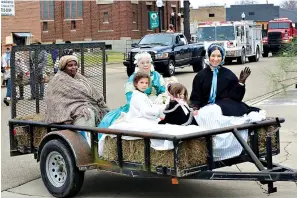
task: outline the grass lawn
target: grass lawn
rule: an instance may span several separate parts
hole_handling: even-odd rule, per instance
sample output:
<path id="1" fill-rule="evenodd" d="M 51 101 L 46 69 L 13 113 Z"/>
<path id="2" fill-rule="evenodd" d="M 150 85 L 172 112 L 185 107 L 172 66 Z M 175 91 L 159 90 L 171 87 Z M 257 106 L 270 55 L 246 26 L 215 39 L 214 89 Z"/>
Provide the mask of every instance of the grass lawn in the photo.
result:
<path id="1" fill-rule="evenodd" d="M 119 63 L 123 62 L 124 56 L 125 55 L 121 52 L 117 52 L 107 51 L 108 58 L 108 62 L 111 63 Z"/>
<path id="2" fill-rule="evenodd" d="M 90 65 L 95 64 L 99 62 L 101 63 L 102 61 L 102 55 L 101 53 L 97 53 L 85 52 L 84 57 L 85 66 L 86 65 Z M 119 63 L 123 62 L 124 56 L 125 55 L 121 52 L 106 51 L 106 53 L 108 57 L 108 62 L 106 63 Z M 48 57 L 48 66 L 51 67 L 53 66 L 51 55 L 49 52 Z M 80 54 L 77 54 L 79 59 L 80 59 Z"/>

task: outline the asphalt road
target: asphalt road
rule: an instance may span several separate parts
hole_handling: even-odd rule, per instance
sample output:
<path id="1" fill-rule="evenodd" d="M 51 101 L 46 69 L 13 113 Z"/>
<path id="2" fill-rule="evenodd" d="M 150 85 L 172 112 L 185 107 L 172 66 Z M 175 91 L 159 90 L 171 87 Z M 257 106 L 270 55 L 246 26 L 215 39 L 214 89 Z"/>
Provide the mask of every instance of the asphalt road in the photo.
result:
<path id="1" fill-rule="evenodd" d="M 208 181 L 186 180 L 181 181 L 179 185 L 171 185 L 170 180 L 162 179 L 153 179 L 131 178 L 107 174 L 94 171 L 86 172 L 85 182 L 83 188 L 78 196 L 81 197 L 266 197 L 265 191 L 260 184 L 253 182 Z M 1 180 L 2 185 L 1 189 L 3 197 L 27 197 L 24 195 L 29 195 L 32 197 L 45 197 L 50 196 L 43 185 L 40 178 L 39 167 L 32 155 L 13 157 L 9 157 L 9 139 L 7 123 L 10 116 L 10 108 L 5 106 L 2 102 L 1 107 L 2 112 L 1 115 L 1 155 L 2 159 Z M 283 95 L 283 99 L 276 99 L 266 100 L 259 104 L 261 108 L 267 109 L 269 116 L 280 116 L 284 117 L 288 120 L 283 126 L 283 131 L 281 137 L 282 155 L 276 157 L 275 161 L 282 161 L 284 164 L 297 169 L 297 137 L 295 132 L 297 128 L 295 123 L 297 108 L 296 100 L 292 102 L 291 97 L 297 98 L 297 92 L 292 90 L 289 95 Z M 245 101 L 253 99 L 270 92 L 272 88 L 269 84 L 269 80 L 265 72 L 275 69 L 277 62 L 276 58 L 262 58 L 260 62 L 254 63 L 249 63 L 243 66 L 234 64 L 228 66 L 235 74 L 239 75 L 240 71 L 246 66 L 250 67 L 253 72 L 247 81 L 247 91 L 244 99 Z M 123 65 L 107 65 L 107 103 L 110 108 L 115 108 L 125 103 L 124 91 L 123 87 L 127 77 Z M 278 182 L 279 192 L 270 196 L 273 197 L 280 197 L 293 198 L 297 193 L 296 183 Z M 194 75 L 191 68 L 177 69 L 176 77 L 191 91 L 191 86 Z M 231 167 L 229 168 L 236 171 L 238 167 L 242 170 L 250 170 L 252 166 L 248 166 L 244 164 L 237 167 Z M 2 88 L 1 93 L 3 98 L 6 90 Z"/>

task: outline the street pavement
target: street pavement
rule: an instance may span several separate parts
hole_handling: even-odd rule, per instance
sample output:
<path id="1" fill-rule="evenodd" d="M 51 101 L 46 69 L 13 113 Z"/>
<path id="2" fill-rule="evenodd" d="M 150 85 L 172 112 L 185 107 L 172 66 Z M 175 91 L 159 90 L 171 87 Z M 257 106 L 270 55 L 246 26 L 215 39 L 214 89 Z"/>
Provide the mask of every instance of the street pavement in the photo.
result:
<path id="1" fill-rule="evenodd" d="M 96 171 L 88 171 L 86 174 L 84 185 L 77 197 L 185 197 L 267 197 L 266 190 L 266 186 L 262 186 L 256 182 L 213 181 L 185 180 L 181 180 L 179 185 L 172 185 L 170 180 L 166 179 L 155 179 L 133 178 L 113 175 Z M 1 107 L 2 112 L 1 117 L 1 139 L 1 153 L 2 161 L 1 179 L 2 185 L 1 192 L 1 197 L 51 197 L 44 186 L 40 178 L 39 167 L 32 155 L 13 157 L 9 157 L 9 140 L 7 123 L 10 116 L 9 109 L 2 102 Z M 296 123 L 297 101 L 297 90 L 293 86 L 287 93 L 283 93 L 268 99 L 256 102 L 256 105 L 268 112 L 268 116 L 276 116 L 283 117 L 287 120 L 282 126 L 280 138 L 281 142 L 281 154 L 273 158 L 275 162 L 281 162 L 281 164 L 292 168 L 297 169 L 297 127 Z M 250 63 L 243 66 L 234 64 L 228 66 L 237 76 L 245 66 L 249 66 L 252 70 L 252 74 L 248 80 L 245 101 L 253 99 L 270 92 L 272 88 L 269 85 L 269 81 L 265 74 L 268 69 L 273 69 L 276 65 L 276 58 L 262 58 L 260 62 L 256 63 Z M 111 108 L 115 108 L 125 103 L 124 91 L 123 87 L 127 77 L 123 66 L 119 65 L 107 65 L 107 103 Z M 277 197 L 292 198 L 297 196 L 297 184 L 293 182 L 277 182 L 278 192 L 270 195 L 270 197 Z M 176 76 L 190 91 L 192 80 L 195 75 L 189 67 L 182 69 L 178 69 Z M 223 169 L 221 170 L 246 171 L 256 170 L 254 165 L 245 163 Z M 2 100 L 6 89 L 1 89 Z"/>

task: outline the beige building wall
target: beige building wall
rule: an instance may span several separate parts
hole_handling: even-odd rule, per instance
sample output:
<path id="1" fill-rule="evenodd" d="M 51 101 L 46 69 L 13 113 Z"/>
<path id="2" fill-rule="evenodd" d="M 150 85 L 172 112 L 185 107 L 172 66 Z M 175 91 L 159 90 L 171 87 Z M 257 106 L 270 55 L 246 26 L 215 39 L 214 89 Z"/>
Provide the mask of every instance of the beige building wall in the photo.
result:
<path id="1" fill-rule="evenodd" d="M 194 23 L 208 21 L 225 21 L 226 19 L 226 8 L 223 6 L 208 6 L 204 7 L 200 7 L 197 9 L 190 8 L 190 23 Z"/>

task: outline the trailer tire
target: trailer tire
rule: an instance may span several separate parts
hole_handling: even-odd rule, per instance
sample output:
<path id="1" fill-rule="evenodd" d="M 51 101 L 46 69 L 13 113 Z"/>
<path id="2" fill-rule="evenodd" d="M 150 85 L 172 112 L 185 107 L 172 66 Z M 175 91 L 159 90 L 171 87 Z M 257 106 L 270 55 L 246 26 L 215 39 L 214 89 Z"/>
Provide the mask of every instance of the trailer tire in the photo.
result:
<path id="1" fill-rule="evenodd" d="M 165 78 L 166 77 L 170 77 L 175 75 L 175 64 L 174 60 L 171 59 L 170 58 L 166 69 L 164 73 Z"/>
<path id="2" fill-rule="evenodd" d="M 135 67 L 127 67 L 126 70 L 128 78 L 129 77 L 134 73 L 135 69 Z"/>
<path id="3" fill-rule="evenodd" d="M 246 59 L 245 61 L 246 58 L 245 53 L 245 49 L 243 47 L 242 51 L 241 56 L 237 58 L 237 62 L 240 64 L 245 64 Z"/>
<path id="4" fill-rule="evenodd" d="M 84 179 L 84 172 L 79 170 L 76 166 L 75 162 L 75 158 L 69 146 L 61 140 L 57 139 L 54 139 L 47 142 L 42 149 L 40 159 L 40 167 L 41 175 L 43 182 L 50 194 L 56 197 L 72 197 L 76 195 L 80 190 L 82 186 Z"/>

